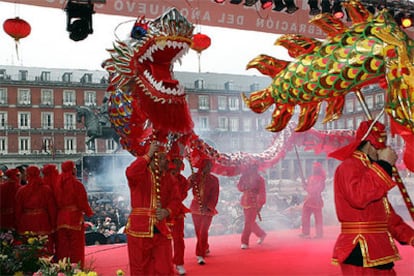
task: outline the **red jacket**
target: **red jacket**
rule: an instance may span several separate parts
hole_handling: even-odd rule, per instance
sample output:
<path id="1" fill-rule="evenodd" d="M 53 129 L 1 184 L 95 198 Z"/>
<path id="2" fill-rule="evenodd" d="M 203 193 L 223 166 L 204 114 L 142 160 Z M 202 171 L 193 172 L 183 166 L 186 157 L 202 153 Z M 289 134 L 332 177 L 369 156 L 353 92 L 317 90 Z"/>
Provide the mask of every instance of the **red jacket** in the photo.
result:
<path id="1" fill-rule="evenodd" d="M 70 172 L 64 172 L 59 175 L 58 182 L 56 186 L 55 196 L 56 198 L 58 208 L 57 229 L 64 228 L 76 230 L 81 230 L 84 222 L 84 214 L 89 217 L 93 215 L 93 212 L 89 204 L 85 188 L 81 182 Z"/>
<path id="2" fill-rule="evenodd" d="M 200 172 L 198 172 L 193 174 L 189 178 L 190 188 L 191 186 L 193 194 L 193 199 L 191 203 L 190 208 L 192 214 L 197 214 L 208 215 L 213 216 L 217 214 L 216 206 L 218 202 L 219 194 L 219 181 L 217 177 L 211 174 L 204 175 Z"/>
<path id="3" fill-rule="evenodd" d="M 157 206 L 157 194 L 156 189 L 155 176 L 146 159 L 142 157 L 138 157 L 126 170 L 126 174 L 130 191 L 131 205 L 132 209 L 126 227 L 126 233 L 136 237 L 153 237 L 154 233 L 154 226 L 164 235 L 171 238 L 171 232 L 167 224 L 167 219 L 157 222 L 155 214 Z M 175 181 L 178 181 L 171 174 L 167 172 L 160 176 L 160 189 L 159 194 L 162 208 L 168 209 L 170 214 L 169 217 L 174 217 L 179 212 L 181 200 Z"/>
<path id="4" fill-rule="evenodd" d="M 266 193 L 265 180 L 260 174 L 256 173 L 250 174 L 243 174 L 240 178 L 237 187 L 240 192 L 244 192 L 241 198 L 241 206 L 246 209 L 249 208 L 256 208 L 260 209 L 264 205 L 266 201 Z"/>
<path id="5" fill-rule="evenodd" d="M 334 185 L 336 210 L 338 219 L 341 223 L 341 233 L 338 238 L 334 248 L 333 259 L 333 263 L 342 263 L 349 255 L 358 242 L 362 250 L 363 260 L 364 267 L 371 267 L 392 262 L 400 259 L 394 239 L 403 244 L 411 244 L 414 238 L 414 231 L 410 226 L 403 222 L 402 218 L 395 213 L 387 198 L 387 192 L 396 185 L 382 167 L 375 163 L 371 163 L 367 155 L 359 151 L 355 151 L 351 157 L 343 161 L 338 167 L 335 174 Z"/>
<path id="6" fill-rule="evenodd" d="M 25 186 L 21 186 L 17 192 L 16 197 L 16 219 L 17 229 L 20 234 L 24 234 L 27 230 L 38 235 L 44 235 L 52 233 L 55 229 L 55 225 L 57 210 L 53 194 L 50 188 L 42 183 L 39 177 L 38 182 L 29 182 Z"/>
<path id="7" fill-rule="evenodd" d="M 316 175 L 314 174 L 309 177 L 307 182 L 305 188 L 307 195 L 304 201 L 304 207 L 317 208 L 322 208 L 323 206 L 323 201 L 321 193 L 322 193 L 325 188 L 325 176 L 323 175 Z"/>

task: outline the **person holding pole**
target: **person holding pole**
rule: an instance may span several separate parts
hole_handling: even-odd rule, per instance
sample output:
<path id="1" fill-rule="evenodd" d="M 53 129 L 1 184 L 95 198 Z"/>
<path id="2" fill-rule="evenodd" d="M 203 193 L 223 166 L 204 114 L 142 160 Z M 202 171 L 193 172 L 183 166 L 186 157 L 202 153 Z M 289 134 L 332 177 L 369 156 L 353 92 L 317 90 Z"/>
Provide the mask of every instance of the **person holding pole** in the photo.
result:
<path id="1" fill-rule="evenodd" d="M 414 229 L 407 224 L 394 210 L 387 197 L 387 192 L 398 184 L 392 180 L 393 168 L 397 159 L 397 154 L 391 147 L 387 146 L 387 136 L 384 125 L 374 120 L 369 120 L 361 123 L 357 130 L 354 142 L 328 155 L 343 162 L 336 169 L 334 180 L 334 195 L 336 211 L 338 219 L 341 224 L 341 231 L 334 247 L 332 263 L 340 265 L 343 275 L 396 275 L 393 268 L 394 262 L 401 259 L 395 241 L 401 244 L 414 246 Z"/>
<path id="2" fill-rule="evenodd" d="M 241 237 L 241 249 L 249 249 L 249 239 L 252 232 L 259 238 L 257 242 L 258 244 L 262 244 L 266 235 L 265 231 L 257 224 L 256 220 L 257 216 L 261 220 L 260 212 L 266 201 L 266 193 L 265 180 L 258 172 L 258 167 L 256 163 L 247 169 L 241 176 L 237 185 L 238 190 L 243 193 L 240 203 L 243 209 L 245 221 L 244 222 L 244 226 Z"/>

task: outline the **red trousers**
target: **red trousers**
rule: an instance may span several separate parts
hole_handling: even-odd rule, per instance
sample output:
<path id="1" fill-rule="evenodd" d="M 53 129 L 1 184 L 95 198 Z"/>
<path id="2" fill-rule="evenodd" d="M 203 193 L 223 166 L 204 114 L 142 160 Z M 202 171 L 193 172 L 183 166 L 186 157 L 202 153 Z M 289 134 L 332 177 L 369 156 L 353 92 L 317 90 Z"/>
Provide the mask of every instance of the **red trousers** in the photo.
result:
<path id="1" fill-rule="evenodd" d="M 173 264 L 178 265 L 183 265 L 184 263 L 184 252 L 185 248 L 184 237 L 184 217 L 179 217 L 181 218 L 176 218 L 174 224 L 172 228 L 173 244 Z"/>
<path id="2" fill-rule="evenodd" d="M 319 236 L 323 236 L 323 223 L 322 208 L 320 207 L 308 207 L 304 206 L 302 212 L 302 233 L 306 235 L 310 234 L 311 215 L 314 214 L 316 235 Z"/>
<path id="3" fill-rule="evenodd" d="M 174 272 L 172 260 L 172 248 L 171 239 L 169 239 L 165 236 L 161 234 L 154 234 L 154 238 L 141 238 L 128 235 L 127 238 L 128 252 L 130 268 L 130 275 L 136 276 L 169 275 L 174 275 Z"/>
<path id="4" fill-rule="evenodd" d="M 84 230 L 75 230 L 62 228 L 57 231 L 56 240 L 56 252 L 57 260 L 60 260 L 64 258 L 70 258 L 71 263 L 80 263 L 82 268 L 84 267 L 85 255 L 85 237 Z"/>
<path id="5" fill-rule="evenodd" d="M 395 276 L 397 275 L 394 269 L 384 270 L 377 269 L 373 268 L 369 268 L 352 265 L 346 264 L 340 264 L 342 275 L 349 276 Z"/>
<path id="6" fill-rule="evenodd" d="M 192 217 L 194 225 L 196 235 L 197 239 L 196 248 L 196 256 L 198 256 L 205 257 L 206 253 L 206 252 L 209 248 L 208 239 L 208 233 L 212 220 L 213 216 L 205 215 L 192 214 Z"/>
<path id="7" fill-rule="evenodd" d="M 251 233 L 254 233 L 257 237 L 261 237 L 265 236 L 266 233 L 260 227 L 256 222 L 257 213 L 257 209 L 255 208 L 245 208 L 243 209 L 244 213 L 244 226 L 241 237 L 241 243 L 249 245 L 249 240 Z"/>

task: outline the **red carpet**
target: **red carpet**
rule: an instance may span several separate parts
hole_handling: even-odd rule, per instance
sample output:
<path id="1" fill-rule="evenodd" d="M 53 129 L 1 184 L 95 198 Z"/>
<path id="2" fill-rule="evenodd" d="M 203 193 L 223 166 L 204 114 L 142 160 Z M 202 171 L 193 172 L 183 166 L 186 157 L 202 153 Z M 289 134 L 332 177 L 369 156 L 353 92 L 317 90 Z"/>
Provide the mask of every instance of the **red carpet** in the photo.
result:
<path id="1" fill-rule="evenodd" d="M 246 250 L 240 250 L 240 235 L 212 236 L 209 240 L 211 253 L 206 259 L 206 264 L 202 266 L 197 264 L 195 256 L 195 238 L 186 238 L 185 267 L 188 275 L 282 275 L 286 276 L 295 275 L 341 275 L 339 268 L 330 263 L 333 246 L 339 231 L 339 227 L 325 227 L 325 237 L 321 239 L 312 239 L 308 240 L 298 237 L 299 229 L 269 232 L 262 245 L 257 245 L 255 235 L 251 236 L 250 248 Z M 87 246 L 86 251 L 86 262 L 101 276 L 115 276 L 117 270 L 121 269 L 129 276 L 127 249 L 127 244 L 116 244 L 112 245 L 105 245 Z M 414 275 L 414 248 L 410 246 L 399 246 L 400 253 L 402 260 L 395 262 L 395 268 L 398 276 Z"/>

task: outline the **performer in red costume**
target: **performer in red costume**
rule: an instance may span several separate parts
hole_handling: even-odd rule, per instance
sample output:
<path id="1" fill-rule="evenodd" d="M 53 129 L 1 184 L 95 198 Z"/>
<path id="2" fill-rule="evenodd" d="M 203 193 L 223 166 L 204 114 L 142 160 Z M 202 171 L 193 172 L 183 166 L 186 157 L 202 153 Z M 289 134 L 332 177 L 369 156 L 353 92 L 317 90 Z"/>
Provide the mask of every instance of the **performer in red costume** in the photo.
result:
<path id="1" fill-rule="evenodd" d="M 306 198 L 305 198 L 302 210 L 302 233 L 300 236 L 304 238 L 310 238 L 310 227 L 311 215 L 314 214 L 316 235 L 315 238 L 323 238 L 323 214 L 322 216 L 323 200 L 321 194 L 325 188 L 326 173 L 323 169 L 322 164 L 318 162 L 313 162 L 313 172 L 311 176 L 309 176 L 304 188 L 306 190 L 307 194 Z"/>
<path id="2" fill-rule="evenodd" d="M 43 179 L 44 184 L 50 187 L 53 192 L 55 193 L 59 172 L 56 165 L 52 164 L 45 164 L 42 169 Z"/>
<path id="3" fill-rule="evenodd" d="M 217 177 L 211 174 L 212 162 L 208 159 L 204 159 L 201 163 L 200 169 L 189 177 L 190 188 L 192 188 L 193 195 L 193 199 L 190 206 L 191 211 L 197 239 L 196 250 L 197 262 L 201 265 L 205 264 L 205 257 L 208 251 L 209 253 L 208 233 L 212 220 L 213 216 L 217 214 L 216 206 L 218 201 L 219 193 L 219 181 Z"/>
<path id="4" fill-rule="evenodd" d="M 71 263 L 80 263 L 81 267 L 84 268 L 85 254 L 84 215 L 91 217 L 94 213 L 89 205 L 86 191 L 83 185 L 76 177 L 76 167 L 74 161 L 64 161 L 61 166 L 62 171 L 58 179 L 55 196 L 56 198 L 58 209 L 57 230 L 56 243 L 57 259 L 60 260 L 66 257 L 69 258 Z"/>
<path id="5" fill-rule="evenodd" d="M 262 208 L 266 201 L 266 192 L 265 181 L 263 177 L 258 173 L 258 165 L 252 165 L 242 174 L 237 185 L 238 190 L 243 193 L 240 203 L 243 209 L 244 215 L 244 226 L 241 237 L 241 249 L 247 249 L 249 246 L 249 239 L 252 232 L 259 238 L 257 242 L 258 244 L 262 244 L 264 239 L 266 235 L 265 231 L 256 223 L 256 217 L 260 217 L 260 212 Z"/>
<path id="6" fill-rule="evenodd" d="M 179 275 L 183 275 L 187 273 L 184 267 L 184 252 L 185 248 L 184 235 L 184 224 L 185 214 L 191 211 L 182 203 L 177 214 L 173 219 L 172 233 L 173 239 L 173 262 Z M 172 158 L 172 164 L 170 167 L 170 171 L 173 176 L 177 179 L 178 188 L 180 195 L 181 202 L 185 200 L 188 194 L 189 187 L 189 183 L 187 179 L 179 172 L 184 169 L 184 165 L 180 155 L 170 154 L 170 158 Z"/>
<path id="7" fill-rule="evenodd" d="M 135 276 L 142 275 L 174 275 L 172 256 L 172 235 L 170 229 L 167 224 L 167 218 L 175 216 L 179 210 L 181 202 L 177 187 L 176 181 L 168 172 L 168 162 L 166 153 L 159 150 L 159 146 L 157 142 L 153 141 L 146 155 L 137 157 L 126 170 L 126 174 L 130 191 L 131 205 L 132 209 L 126 227 L 129 260 L 130 264 L 130 274 Z"/>
<path id="8" fill-rule="evenodd" d="M 19 234 L 23 234 L 28 231 L 36 235 L 51 235 L 55 231 L 56 211 L 56 203 L 54 199 L 53 193 L 49 187 L 43 184 L 40 174 L 40 169 L 35 166 L 29 166 L 26 171 L 27 184 L 19 188 L 16 195 L 16 218 L 17 230 Z M 49 252 L 53 254 L 53 243 L 49 241 L 47 245 Z"/>
<path id="9" fill-rule="evenodd" d="M 332 263 L 340 265 L 344 275 L 396 275 L 393 269 L 394 261 L 401 259 L 394 241 L 395 240 L 404 245 L 414 245 L 414 230 L 407 224 L 402 219 L 394 210 L 387 198 L 387 192 L 397 184 L 392 179 L 392 168 L 397 159 L 397 155 L 393 149 L 386 145 L 387 138 L 384 125 L 378 122 L 363 121 L 357 130 L 355 142 L 332 153 L 328 156 L 344 161 L 336 169 L 334 180 L 334 192 L 337 217 L 341 224 L 341 232 L 335 244 Z"/>
<path id="10" fill-rule="evenodd" d="M 5 172 L 4 176 L 6 177 L 4 183 L 0 183 L 0 230 L 16 230 L 15 217 L 15 198 L 17 191 L 19 187 L 19 171 L 16 167 L 15 169 L 9 169 Z M 2 172 L 0 170 L 0 175 Z"/>

